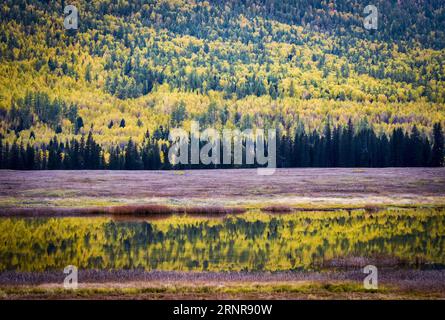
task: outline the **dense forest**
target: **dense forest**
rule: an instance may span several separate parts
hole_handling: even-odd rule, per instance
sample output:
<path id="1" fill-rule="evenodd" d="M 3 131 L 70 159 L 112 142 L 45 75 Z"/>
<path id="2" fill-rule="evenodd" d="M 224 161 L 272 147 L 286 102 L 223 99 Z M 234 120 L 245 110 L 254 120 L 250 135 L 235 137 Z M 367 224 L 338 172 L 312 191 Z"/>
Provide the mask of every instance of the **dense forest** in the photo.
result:
<path id="1" fill-rule="evenodd" d="M 279 134 L 279 138 L 277 142 L 277 166 L 282 168 L 299 167 L 396 167 L 444 166 L 444 135 L 440 123 L 434 125 L 433 142 L 421 136 L 415 125 L 410 134 L 404 133 L 402 129 L 395 129 L 389 137 L 384 134 L 378 137 L 365 123 L 356 131 L 351 120 L 346 127 L 334 127 L 332 131 L 328 122 L 323 133 L 314 132 L 307 134 L 302 126 L 294 133 L 292 140 L 290 134 L 284 135 Z M 61 170 L 85 169 L 136 170 L 230 168 L 236 167 L 251 168 L 258 167 L 258 164 L 246 165 L 244 160 L 243 165 L 225 164 L 216 163 L 209 166 L 201 163 L 197 165 L 188 165 L 180 164 L 172 166 L 168 159 L 168 143 L 169 131 L 161 126 L 152 135 L 147 131 L 140 146 L 131 139 L 124 147 L 114 146 L 105 151 L 95 142 L 91 130 L 86 140 L 83 135 L 79 141 L 75 139 L 60 143 L 55 136 L 48 145 L 44 145 L 36 149 L 28 143 L 26 147 L 16 141 L 10 147 L 7 141 L 5 146 L 0 138 L 0 168 L 27 170 Z M 246 157 L 247 138 L 243 138 L 243 157 Z M 109 155 L 106 160 L 105 154 Z"/>
<path id="2" fill-rule="evenodd" d="M 279 131 L 278 166 L 410 166 L 443 164 L 443 127 L 445 122 L 445 4 L 439 0 L 377 0 L 372 3 L 379 9 L 378 30 L 366 30 L 363 25 L 365 3 L 357 0 L 322 1 L 302 0 L 249 0 L 203 1 L 171 0 L 127 1 L 123 0 L 63 1 L 5 0 L 0 7 L 0 118 L 1 164 L 3 168 L 49 169 L 62 168 L 158 169 L 168 167 L 164 158 L 168 148 L 168 128 L 189 127 L 191 121 L 199 121 L 201 127 L 230 128 L 275 128 Z M 65 30 L 63 9 L 67 4 L 75 5 L 79 12 L 79 30 Z"/>

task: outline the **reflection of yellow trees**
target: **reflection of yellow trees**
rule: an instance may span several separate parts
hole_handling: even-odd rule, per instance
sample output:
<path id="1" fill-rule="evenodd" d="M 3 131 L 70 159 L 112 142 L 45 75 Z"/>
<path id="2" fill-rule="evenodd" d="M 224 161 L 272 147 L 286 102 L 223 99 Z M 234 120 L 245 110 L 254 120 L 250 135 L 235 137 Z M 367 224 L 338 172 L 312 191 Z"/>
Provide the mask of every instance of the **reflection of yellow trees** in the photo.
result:
<path id="1" fill-rule="evenodd" d="M 372 215 L 361 211 L 328 213 L 324 212 L 300 213 L 285 215 L 268 215 L 255 213 L 218 219 L 211 219 L 191 217 L 173 217 L 151 222 L 145 221 L 120 222 L 104 218 L 0 219 L 0 270 L 38 271 L 60 269 L 69 264 L 74 264 L 80 268 L 103 269 L 120 269 L 139 268 L 147 270 L 207 270 L 211 271 L 248 270 L 288 270 L 316 268 L 321 262 L 334 258 L 352 256 L 393 256 L 409 262 L 416 262 L 419 258 L 427 262 L 445 264 L 445 210 L 390 210 Z"/>

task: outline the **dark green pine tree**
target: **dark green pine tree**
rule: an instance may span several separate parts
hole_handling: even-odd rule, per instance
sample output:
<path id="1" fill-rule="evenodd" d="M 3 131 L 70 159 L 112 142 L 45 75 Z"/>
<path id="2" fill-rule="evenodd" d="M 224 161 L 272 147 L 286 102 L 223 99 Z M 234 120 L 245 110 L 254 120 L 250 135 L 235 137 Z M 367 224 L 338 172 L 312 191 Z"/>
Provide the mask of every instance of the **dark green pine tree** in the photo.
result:
<path id="1" fill-rule="evenodd" d="M 84 159 L 85 153 L 85 138 L 83 134 L 82 134 L 79 146 L 79 150 L 78 152 L 79 156 L 78 168 L 81 169 L 85 169 L 85 157 Z"/>
<path id="2" fill-rule="evenodd" d="M 334 167 L 338 167 L 340 162 L 340 150 L 341 132 L 341 128 L 337 126 L 335 126 L 333 131 L 332 138 L 332 162 L 331 166 Z"/>
<path id="3" fill-rule="evenodd" d="M 61 168 L 62 159 L 60 151 L 58 142 L 56 137 L 54 137 L 50 142 L 48 153 L 48 161 L 47 165 L 49 170 L 57 170 Z"/>
<path id="4" fill-rule="evenodd" d="M 430 165 L 431 153 L 431 144 L 428 138 L 429 137 L 424 137 L 422 141 L 422 166 L 428 166 Z"/>
<path id="5" fill-rule="evenodd" d="M 26 152 L 26 158 L 25 167 L 27 170 L 31 170 L 36 169 L 35 148 L 32 146 L 28 143 L 27 145 Z"/>
<path id="6" fill-rule="evenodd" d="M 291 162 L 292 156 L 291 157 L 292 148 L 292 144 L 289 135 L 283 135 L 282 139 L 281 140 L 281 149 L 280 147 L 281 155 L 280 159 L 281 161 L 281 167 L 289 167 L 291 166 Z"/>
<path id="7" fill-rule="evenodd" d="M 295 131 L 294 141 L 292 149 L 292 158 L 293 156 L 292 162 L 293 166 L 297 167 L 301 167 L 303 166 L 302 162 L 303 155 L 303 151 L 304 147 L 303 144 L 304 126 L 300 123 Z"/>
<path id="8" fill-rule="evenodd" d="M 333 159 L 332 140 L 332 136 L 330 124 L 330 120 L 328 119 L 325 125 L 323 136 L 321 139 L 322 143 L 321 156 L 321 166 L 326 167 L 331 167 L 333 164 Z"/>
<path id="9" fill-rule="evenodd" d="M 84 155 L 85 163 L 85 167 L 86 169 L 95 170 L 100 168 L 101 164 L 101 149 L 99 145 L 95 143 L 92 133 L 92 131 L 90 131 L 85 145 Z"/>
<path id="10" fill-rule="evenodd" d="M 143 146 L 142 155 L 143 169 L 146 170 L 156 170 L 160 169 L 161 165 L 161 161 L 159 147 L 157 141 L 153 139 L 151 139 L 146 135 Z"/>
<path id="11" fill-rule="evenodd" d="M 128 170 L 137 170 L 142 169 L 142 161 L 139 154 L 137 145 L 133 142 L 132 138 L 130 138 L 125 151 L 125 169 Z"/>
<path id="12" fill-rule="evenodd" d="M 441 124 L 439 123 L 435 123 L 433 127 L 433 145 L 431 159 L 431 166 L 436 167 L 440 167 L 444 165 L 444 136 Z"/>
<path id="13" fill-rule="evenodd" d="M 342 129 L 343 133 L 341 134 L 340 147 L 340 167 L 353 167 L 355 162 L 353 146 L 354 131 L 354 127 L 351 119 L 349 119 L 347 127 Z"/>
<path id="14" fill-rule="evenodd" d="M 378 143 L 378 149 L 376 157 L 377 158 L 377 162 L 376 166 L 379 167 L 388 167 L 390 162 L 390 148 L 389 141 L 386 134 L 383 133 L 380 137 Z"/>
<path id="15" fill-rule="evenodd" d="M 403 165 L 404 147 L 404 134 L 402 129 L 401 128 L 397 128 L 393 130 L 390 141 L 390 166 L 395 167 L 400 167 Z"/>
<path id="16" fill-rule="evenodd" d="M 151 170 L 151 154 L 150 156 L 151 147 L 150 140 L 145 138 L 144 139 L 141 157 L 142 158 L 143 166 L 144 170 Z"/>
<path id="17" fill-rule="evenodd" d="M 320 135 L 314 130 L 311 136 L 310 137 L 310 166 L 313 167 L 321 167 L 322 165 L 322 161 L 321 156 L 323 144 L 321 142 Z"/>
<path id="18" fill-rule="evenodd" d="M 23 142 L 21 142 L 20 147 L 20 155 L 19 170 L 24 170 L 26 167 L 26 152 L 25 148 L 23 144 Z"/>
<path id="19" fill-rule="evenodd" d="M 9 168 L 14 170 L 18 170 L 20 165 L 19 166 L 20 158 L 20 150 L 16 140 L 11 147 L 9 159 Z"/>
<path id="20" fill-rule="evenodd" d="M 119 146 L 115 147 L 117 148 L 111 147 L 110 154 L 109 165 L 109 169 L 111 170 L 117 170 L 122 169 L 121 163 L 121 159 L 120 150 Z"/>
<path id="21" fill-rule="evenodd" d="M 78 141 L 79 140 L 73 139 L 71 143 L 70 154 L 70 167 L 74 169 L 81 169 L 81 164 L 80 166 L 81 161 L 80 150 L 80 145 Z"/>
<path id="22" fill-rule="evenodd" d="M 357 134 L 355 137 L 354 141 L 356 160 L 355 166 L 361 167 L 365 167 L 369 166 L 369 156 L 368 135 L 368 131 L 366 128 L 362 128 Z"/>
<path id="23" fill-rule="evenodd" d="M 161 167 L 162 163 L 161 161 L 161 157 L 159 147 L 156 141 L 153 141 L 151 145 L 152 147 L 151 155 L 151 159 L 152 163 L 151 164 L 151 168 L 154 170 L 159 170 Z"/>
<path id="24" fill-rule="evenodd" d="M 87 138 L 85 145 L 84 153 L 85 169 L 91 169 L 95 168 L 93 166 L 94 158 L 93 160 L 94 146 L 94 142 L 92 136 L 92 131 L 90 131 Z"/>
<path id="25" fill-rule="evenodd" d="M 418 167 L 423 165 L 423 148 L 420 133 L 415 124 L 411 131 L 409 138 L 407 139 L 406 152 L 406 158 L 405 160 L 408 166 L 414 167 Z"/>
<path id="26" fill-rule="evenodd" d="M 301 167 L 309 167 L 311 166 L 310 157 L 310 151 L 309 138 L 305 131 L 302 135 L 301 138 L 301 143 L 302 147 L 301 154 Z"/>
<path id="27" fill-rule="evenodd" d="M 63 162 L 62 160 L 62 166 L 64 170 L 71 170 L 73 169 L 71 165 L 72 161 L 71 159 L 72 151 L 69 143 L 67 139 L 65 143 Z"/>

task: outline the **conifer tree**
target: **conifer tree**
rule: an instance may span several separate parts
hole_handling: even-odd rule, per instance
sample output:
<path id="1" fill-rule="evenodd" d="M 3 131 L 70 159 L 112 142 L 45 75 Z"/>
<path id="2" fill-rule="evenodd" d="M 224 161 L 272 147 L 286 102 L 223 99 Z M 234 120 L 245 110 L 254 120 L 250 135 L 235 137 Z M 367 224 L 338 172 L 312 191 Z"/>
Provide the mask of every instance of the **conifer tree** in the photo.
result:
<path id="1" fill-rule="evenodd" d="M 434 167 L 440 167 L 444 165 L 444 136 L 441 124 L 440 123 L 436 123 L 433 127 L 433 145 L 431 159 L 431 165 Z"/>

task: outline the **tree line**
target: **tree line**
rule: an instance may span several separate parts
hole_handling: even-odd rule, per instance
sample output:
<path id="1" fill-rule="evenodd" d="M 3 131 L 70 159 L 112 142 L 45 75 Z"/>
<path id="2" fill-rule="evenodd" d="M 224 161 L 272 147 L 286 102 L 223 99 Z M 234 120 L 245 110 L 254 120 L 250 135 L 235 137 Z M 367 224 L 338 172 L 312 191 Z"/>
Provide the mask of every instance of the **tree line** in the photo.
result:
<path id="1" fill-rule="evenodd" d="M 365 123 L 356 129 L 350 120 L 346 126 L 331 126 L 328 121 L 323 131 L 306 132 L 303 125 L 298 125 L 293 134 L 278 132 L 277 147 L 277 168 L 300 167 L 439 167 L 444 165 L 444 133 L 440 123 L 434 124 L 432 140 L 424 135 L 414 125 L 410 132 L 405 132 L 400 128 L 396 128 L 388 135 L 377 135 L 374 130 Z M 86 139 L 83 134 L 79 140 L 75 138 L 64 142 L 58 141 L 56 136 L 47 144 L 34 146 L 29 143 L 25 146 L 15 141 L 11 145 L 0 138 L 0 169 L 31 170 L 80 170 L 84 169 L 97 170 L 105 169 L 114 170 L 157 170 L 180 169 L 239 168 L 253 168 L 259 165 L 231 165 L 215 164 L 211 166 L 201 164 L 195 165 L 179 165 L 173 166 L 168 162 L 169 140 L 169 129 L 161 126 L 151 134 L 147 129 L 142 144 L 136 144 L 131 137 L 125 145 L 112 145 L 107 148 L 100 146 L 94 139 L 91 130 Z M 242 146 L 245 148 L 246 140 Z"/>
<path id="2" fill-rule="evenodd" d="M 405 132 L 400 128 L 394 129 L 389 136 L 383 134 L 379 136 L 367 124 L 356 130 L 350 120 L 345 127 L 337 126 L 332 129 L 328 123 L 321 134 L 314 130 L 310 135 L 301 129 L 297 129 L 293 141 L 287 136 L 283 136 L 280 142 L 277 162 L 279 167 L 425 167 L 429 166 L 436 167 L 444 165 L 444 139 L 441 124 L 434 124 L 432 140 L 421 134 L 414 124 L 410 132 Z"/>

